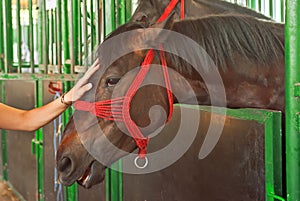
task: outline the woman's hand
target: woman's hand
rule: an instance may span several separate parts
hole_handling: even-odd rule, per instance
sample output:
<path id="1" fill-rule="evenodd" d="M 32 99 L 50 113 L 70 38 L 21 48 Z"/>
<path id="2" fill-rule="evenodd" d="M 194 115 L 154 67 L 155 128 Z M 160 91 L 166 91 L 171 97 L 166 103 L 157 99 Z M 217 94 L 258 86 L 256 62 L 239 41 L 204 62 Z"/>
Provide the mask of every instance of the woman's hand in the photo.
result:
<path id="1" fill-rule="evenodd" d="M 74 102 L 81 98 L 84 94 L 85 92 L 89 91 L 92 87 L 92 83 L 87 83 L 88 80 L 99 68 L 100 67 L 99 60 L 97 59 L 94 64 L 90 67 L 84 75 L 75 85 L 71 90 L 64 95 L 63 100 L 65 104 L 70 105 Z"/>

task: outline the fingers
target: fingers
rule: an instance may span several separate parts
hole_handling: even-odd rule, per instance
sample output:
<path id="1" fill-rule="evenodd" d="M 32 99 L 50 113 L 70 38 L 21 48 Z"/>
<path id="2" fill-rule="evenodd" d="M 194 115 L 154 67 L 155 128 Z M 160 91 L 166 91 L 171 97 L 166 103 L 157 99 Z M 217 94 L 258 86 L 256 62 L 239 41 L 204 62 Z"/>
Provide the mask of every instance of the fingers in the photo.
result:
<path id="1" fill-rule="evenodd" d="M 91 76 L 92 75 L 99 69 L 100 65 L 99 59 L 97 59 L 94 63 L 87 71 L 83 77 L 86 79 L 89 79 Z"/>
<path id="2" fill-rule="evenodd" d="M 75 96 L 74 96 L 72 101 L 74 101 L 72 102 L 76 101 L 82 97 L 85 93 L 91 89 L 93 85 L 90 83 L 87 84 L 82 86 L 78 89 L 76 91 Z"/>
<path id="3" fill-rule="evenodd" d="M 100 62 L 98 58 L 93 64 L 86 72 L 82 78 L 76 83 L 80 86 L 81 86 L 87 83 L 88 79 L 98 70 L 100 66 Z"/>

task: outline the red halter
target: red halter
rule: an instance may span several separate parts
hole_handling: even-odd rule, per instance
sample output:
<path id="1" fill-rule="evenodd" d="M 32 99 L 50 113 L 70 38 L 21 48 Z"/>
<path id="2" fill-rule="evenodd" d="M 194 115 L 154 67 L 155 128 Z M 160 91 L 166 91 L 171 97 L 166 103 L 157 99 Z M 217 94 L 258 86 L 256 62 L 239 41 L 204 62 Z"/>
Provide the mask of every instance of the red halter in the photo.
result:
<path id="1" fill-rule="evenodd" d="M 76 101 L 74 105 L 77 110 L 87 111 L 93 114 L 98 117 L 109 120 L 124 122 L 127 129 L 135 141 L 139 149 L 139 157 L 144 158 L 146 154 L 146 150 L 149 138 L 144 137 L 138 127 L 135 123 L 131 118 L 130 113 L 130 104 L 134 96 L 141 85 L 147 74 L 154 57 L 155 53 L 153 49 L 150 49 L 147 54 L 142 64 L 141 63 L 141 68 L 133 82 L 130 86 L 125 96 L 113 99 L 95 102 L 93 103 L 85 101 Z M 173 98 L 169 75 L 168 71 L 167 66 L 165 55 L 161 44 L 160 47 L 160 58 L 168 97 L 169 105 L 169 114 L 166 122 L 168 122 L 172 116 L 173 110 Z M 157 23 L 164 21 L 170 14 L 177 4 L 179 0 L 171 0 L 171 1 L 161 17 L 157 21 Z M 183 19 L 184 17 L 184 0 L 181 0 L 181 9 L 180 18 Z"/>

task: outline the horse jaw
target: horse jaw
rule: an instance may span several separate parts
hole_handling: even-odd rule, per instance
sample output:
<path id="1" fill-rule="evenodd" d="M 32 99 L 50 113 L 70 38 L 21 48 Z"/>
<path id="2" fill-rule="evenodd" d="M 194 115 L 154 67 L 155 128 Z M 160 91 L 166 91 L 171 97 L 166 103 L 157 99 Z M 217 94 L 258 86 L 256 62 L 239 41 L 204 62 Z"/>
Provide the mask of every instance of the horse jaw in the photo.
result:
<path id="1" fill-rule="evenodd" d="M 78 180 L 78 183 L 86 188 L 88 188 L 96 184 L 101 182 L 104 178 L 104 171 L 106 167 L 98 162 L 88 153 L 83 145 L 79 136 L 76 131 L 74 121 L 73 116 L 65 129 L 62 140 L 58 149 L 56 158 L 56 162 L 59 178 L 59 182 L 64 185 L 69 186 Z"/>
<path id="2" fill-rule="evenodd" d="M 69 186 L 76 182 L 85 188 L 89 188 L 103 181 L 105 177 L 105 169 L 120 158 L 128 153 L 133 151 L 136 147 L 136 146 L 132 138 L 122 133 L 114 122 L 101 120 L 96 124 L 85 124 L 85 126 L 89 125 L 89 128 L 84 128 L 82 123 L 80 126 L 75 126 L 74 119 L 78 122 L 82 122 L 88 119 L 89 114 L 81 112 L 79 120 L 77 115 L 78 111 L 76 111 L 65 129 L 61 143 L 57 152 L 57 168 L 59 176 L 59 181 L 64 185 Z M 99 134 L 99 127 L 103 128 L 100 137 Z"/>

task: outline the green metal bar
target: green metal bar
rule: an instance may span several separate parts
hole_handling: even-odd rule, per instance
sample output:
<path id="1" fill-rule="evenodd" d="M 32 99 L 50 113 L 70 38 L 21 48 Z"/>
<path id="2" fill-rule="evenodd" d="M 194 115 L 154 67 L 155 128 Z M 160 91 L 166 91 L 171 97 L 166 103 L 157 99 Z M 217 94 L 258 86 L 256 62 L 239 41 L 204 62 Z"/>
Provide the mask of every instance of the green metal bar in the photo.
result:
<path id="1" fill-rule="evenodd" d="M 112 169 L 110 169 L 110 191 L 109 189 L 110 195 L 110 201 L 122 201 L 123 199 L 122 176 L 122 161 L 120 160 L 118 161 L 112 165 Z"/>
<path id="2" fill-rule="evenodd" d="M 50 56 L 49 63 L 50 65 L 54 65 L 54 50 L 53 46 L 54 40 L 54 24 L 53 13 L 52 9 L 47 11 L 45 12 L 47 12 L 48 20 L 49 31 L 48 33 L 49 37 L 48 42 L 49 40 L 49 48 L 51 52 L 51 56 L 50 53 L 48 57 Z"/>
<path id="3" fill-rule="evenodd" d="M 31 72 L 34 73 L 34 53 L 35 55 L 34 47 L 34 43 L 33 26 L 33 16 L 32 7 L 33 5 L 32 0 L 29 0 L 29 43 L 30 59 L 30 64 Z"/>
<path id="4" fill-rule="evenodd" d="M 94 2 L 95 1 L 91 0 L 90 5 L 90 54 L 92 62 L 94 60 L 94 56 L 93 53 L 96 42 L 96 34 L 95 21 L 94 6 Z"/>
<path id="5" fill-rule="evenodd" d="M 78 0 L 74 0 L 76 1 L 71 1 L 71 9 L 72 7 L 71 14 L 71 28 L 71 42 L 72 40 L 71 47 L 71 73 L 75 72 L 74 71 L 75 65 L 77 65 L 79 62 L 78 57 L 79 53 L 80 41 L 80 37 L 78 32 L 79 28 L 79 23 L 80 17 L 79 19 L 80 13 L 78 13 L 79 7 L 78 2 L 79 4 Z"/>
<path id="6" fill-rule="evenodd" d="M 37 171 L 37 189 L 38 187 L 37 197 L 38 201 L 44 201 L 44 167 L 43 145 L 43 141 L 44 143 L 43 136 L 43 132 L 42 128 L 41 128 L 37 130 L 35 134 L 36 136 L 35 141 L 36 139 L 35 148 L 36 152 L 36 156 L 37 162 L 36 161 Z M 36 83 L 36 107 L 41 107 L 43 104 L 43 80 L 37 80 Z"/>
<path id="7" fill-rule="evenodd" d="M 96 45 L 99 45 L 101 42 L 101 37 L 102 39 L 101 35 L 105 32 L 105 26 L 103 26 L 103 33 L 102 30 L 102 14 L 105 10 L 103 6 L 102 1 L 100 1 L 96 0 L 95 4 L 96 14 L 95 19 L 96 17 L 95 21 L 96 27 L 95 33 L 96 31 L 96 35 L 95 42 L 96 40 Z"/>
<path id="8" fill-rule="evenodd" d="M 106 1 L 104 0 L 102 0 L 102 7 L 101 5 L 102 9 L 102 16 L 101 14 L 102 18 L 102 21 L 101 21 L 103 29 L 103 33 L 102 37 L 105 38 L 107 34 L 108 30 L 107 29 L 107 21 L 106 17 L 107 19 L 106 10 L 107 10 L 106 7 Z"/>
<path id="9" fill-rule="evenodd" d="M 125 0 L 125 8 L 126 12 L 125 13 L 125 17 L 126 19 L 125 20 L 126 22 L 129 21 L 129 20 L 132 15 L 132 0 Z"/>
<path id="10" fill-rule="evenodd" d="M 269 3 L 269 12 L 271 17 L 274 18 L 274 10 L 273 12 L 274 8 L 274 4 L 273 0 L 270 0 Z"/>
<path id="11" fill-rule="evenodd" d="M 82 26 L 83 22 L 82 24 L 81 8 L 81 4 L 82 0 L 77 0 L 78 2 L 78 9 L 76 14 L 78 18 L 77 25 L 77 26 L 78 42 L 77 40 L 78 47 L 78 51 L 77 56 L 76 54 L 77 60 L 79 62 L 75 63 L 78 65 L 82 65 L 82 49 L 83 45 L 82 47 L 83 42 L 81 41 L 83 41 L 82 36 Z"/>
<path id="12" fill-rule="evenodd" d="M 126 9 L 124 0 L 116 0 L 118 1 L 117 8 L 117 15 L 118 19 L 117 22 L 117 26 L 119 26 L 125 23 L 126 21 Z"/>
<path id="13" fill-rule="evenodd" d="M 4 16 L 3 14 L 4 19 L 3 22 L 5 24 L 4 29 L 4 39 L 5 37 L 4 44 L 4 52 L 5 58 L 4 69 L 4 73 L 7 73 L 11 71 L 12 70 L 13 54 L 13 48 L 11 44 L 13 44 L 13 38 L 12 19 L 12 11 L 11 0 L 4 0 L 3 12 Z"/>
<path id="14" fill-rule="evenodd" d="M 111 22 L 110 27 L 111 25 L 111 31 L 115 30 L 116 28 L 116 6 L 115 1 L 111 1 L 110 4 L 111 7 L 110 8 Z"/>
<path id="15" fill-rule="evenodd" d="M 62 69 L 61 71 L 62 65 L 62 7 L 61 9 L 62 5 L 61 0 L 57 0 L 56 3 L 56 31 L 57 35 L 56 40 L 56 49 L 57 61 L 58 73 L 62 73 Z"/>
<path id="16" fill-rule="evenodd" d="M 280 0 L 281 4 L 281 13 L 280 11 L 281 15 L 281 22 L 284 22 L 285 20 L 285 10 L 288 10 L 286 9 L 285 9 L 285 5 L 284 0 Z M 290 0 L 285 0 L 288 1 Z M 299 17 L 298 15 L 297 17 Z"/>
<path id="17" fill-rule="evenodd" d="M 0 4 L 0 71 L 3 72 L 4 72 L 4 36 L 3 29 L 4 31 L 3 15 L 4 11 L 3 13 L 3 1 L 1 1 Z"/>
<path id="18" fill-rule="evenodd" d="M 262 12 L 262 1 L 260 0 L 258 0 L 258 11 L 261 12 Z"/>
<path id="19" fill-rule="evenodd" d="M 8 181 L 8 167 L 7 158 L 8 160 L 7 151 L 7 134 L 5 130 L 1 130 L 1 144 L 2 142 L 1 146 L 2 162 L 2 178 L 4 181 Z"/>
<path id="20" fill-rule="evenodd" d="M 17 72 L 20 73 L 21 73 L 22 61 L 21 56 L 22 58 L 22 54 L 21 47 L 22 43 L 26 42 L 24 41 L 22 41 L 21 29 L 20 16 L 20 11 L 21 9 L 20 4 L 20 0 L 17 0 L 16 3 L 16 17 L 17 27 L 16 31 L 17 35 L 17 48 L 18 64 L 18 68 Z"/>
<path id="21" fill-rule="evenodd" d="M 300 83 L 300 24 L 300 0 L 287 0 L 287 10 L 285 28 L 285 41 L 286 69 L 285 73 L 286 83 L 285 82 L 286 90 L 286 111 L 285 109 L 286 117 L 286 154 L 287 196 L 287 201 L 292 201 L 299 200 L 300 196 L 300 129 L 298 119 L 299 121 L 300 104 L 299 97 L 296 97 L 294 93 L 297 83 Z"/>
<path id="22" fill-rule="evenodd" d="M 257 6 L 256 1 L 258 0 L 250 0 L 251 4 L 251 6 L 250 7 L 255 10 L 257 10 Z"/>
<path id="23" fill-rule="evenodd" d="M 7 152 L 7 139 L 6 132 L 5 130 L 1 130 L 1 146 L 2 164 L 2 179 L 6 181 L 8 181 L 8 162 L 7 164 L 8 159 Z M 5 81 L 0 81 L 1 98 L 1 102 L 4 103 L 6 102 Z"/>
<path id="24" fill-rule="evenodd" d="M 77 183 L 76 183 L 69 187 L 66 187 L 65 190 L 65 197 L 67 201 L 77 201 L 78 199 L 78 187 Z M 68 125 L 67 124 L 73 112 L 71 108 L 68 108 L 63 114 L 63 119 L 64 125 Z M 74 84 L 74 82 L 73 82 L 68 81 L 64 82 L 63 88 L 65 92 L 70 90 L 71 88 Z"/>
<path id="25" fill-rule="evenodd" d="M 48 20 L 46 8 L 46 0 L 41 0 L 42 4 L 41 11 L 42 9 L 42 17 L 43 15 L 42 22 L 42 27 L 43 25 L 42 32 L 43 33 L 42 36 L 43 46 L 42 50 L 43 58 L 43 69 L 44 73 L 48 74 L 48 65 L 49 61 L 48 56 L 49 55 L 48 52 L 49 47 L 48 40 L 48 29 L 49 31 L 48 24 Z"/>
<path id="26" fill-rule="evenodd" d="M 265 159 L 265 175 L 266 201 L 274 201 L 274 197 L 282 197 L 283 193 L 282 184 L 282 161 L 281 157 L 282 157 L 281 124 L 281 116 L 279 112 L 275 113 L 275 112 L 269 114 L 265 121 Z"/>
<path id="27" fill-rule="evenodd" d="M 88 41 L 88 31 L 87 14 L 87 0 L 83 0 L 83 25 L 82 23 L 83 31 L 83 37 L 84 53 L 84 60 L 85 60 L 84 64 L 87 69 L 88 65 L 88 58 L 89 54 Z"/>
<path id="28" fill-rule="evenodd" d="M 38 37 L 38 49 L 39 61 L 39 65 L 42 65 L 44 59 L 43 58 L 43 13 L 42 9 L 41 9 L 43 5 L 43 1 L 39 0 L 41 1 L 38 1 L 38 5 L 40 9 L 38 11 L 38 35 L 37 33 Z"/>
<path id="29" fill-rule="evenodd" d="M 69 33 L 69 29 L 72 25 L 69 27 L 69 21 L 70 23 L 68 16 L 69 16 L 68 7 L 68 0 L 62 0 L 63 5 L 62 6 L 62 22 L 63 26 L 62 28 L 63 40 L 63 44 L 64 56 L 63 61 L 64 59 L 64 65 L 63 69 L 64 73 L 71 73 L 70 62 L 70 50 L 69 45 L 70 47 Z M 71 32 L 72 34 L 72 31 Z"/>

